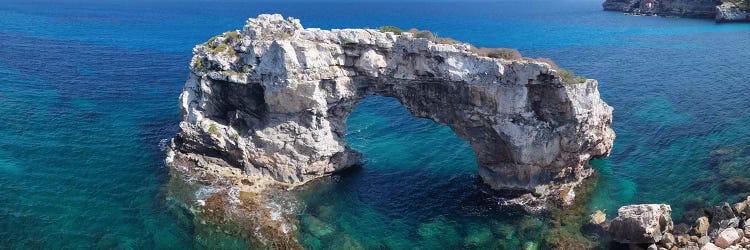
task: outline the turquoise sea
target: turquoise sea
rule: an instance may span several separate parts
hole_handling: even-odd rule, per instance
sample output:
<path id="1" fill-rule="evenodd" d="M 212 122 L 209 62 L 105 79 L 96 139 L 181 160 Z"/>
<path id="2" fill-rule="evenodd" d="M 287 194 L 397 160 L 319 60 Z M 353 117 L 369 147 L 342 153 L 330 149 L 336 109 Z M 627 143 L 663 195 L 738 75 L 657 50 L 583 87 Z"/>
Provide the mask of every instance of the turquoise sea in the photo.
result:
<path id="1" fill-rule="evenodd" d="M 740 199 L 750 191 L 750 68 L 750 24 L 715 24 L 710 20 L 626 16 L 620 13 L 601 11 L 599 0 L 422 1 L 331 1 L 317 4 L 311 1 L 95 1 L 81 0 L 73 1 L 0 1 L 0 224 L 0 249 L 208 249 L 206 235 L 197 235 L 194 226 L 170 205 L 164 192 L 168 177 L 162 146 L 176 131 L 179 118 L 177 99 L 186 78 L 192 47 L 223 31 L 240 29 L 246 19 L 266 12 L 299 18 L 305 27 L 333 28 L 394 26 L 425 29 L 479 46 L 517 48 L 527 57 L 551 57 L 561 66 L 599 81 L 602 98 L 614 108 L 615 147 L 610 158 L 592 161 L 599 174 L 589 198 L 581 201 L 583 213 L 604 208 L 611 217 L 622 204 L 663 202 L 673 205 L 675 220 L 689 220 L 697 207 Z M 348 120 L 350 143 L 365 155 L 361 166 L 296 190 L 299 197 L 300 242 L 312 249 L 378 248 L 383 249 L 545 249 L 579 231 L 575 222 L 586 218 L 559 219 L 554 216 L 532 216 L 498 205 L 499 199 L 480 191 L 472 149 L 446 127 L 424 119 L 415 119 L 395 99 L 372 97 L 364 100 Z"/>

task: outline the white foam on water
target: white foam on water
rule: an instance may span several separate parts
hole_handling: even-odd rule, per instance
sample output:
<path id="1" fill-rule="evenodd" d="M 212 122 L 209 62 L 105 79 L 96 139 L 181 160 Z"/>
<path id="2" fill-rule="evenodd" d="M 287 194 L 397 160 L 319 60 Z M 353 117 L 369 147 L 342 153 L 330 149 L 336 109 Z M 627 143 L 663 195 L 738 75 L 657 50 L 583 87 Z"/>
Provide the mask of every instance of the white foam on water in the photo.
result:
<path id="1" fill-rule="evenodd" d="M 286 223 L 282 223 L 282 224 L 281 228 L 284 233 L 287 234 L 288 234 L 289 230 L 289 228 L 287 224 Z"/>
<path id="2" fill-rule="evenodd" d="M 169 137 L 164 139 L 161 139 L 158 144 L 158 148 L 162 151 L 165 151 L 170 141 Z"/>
<path id="3" fill-rule="evenodd" d="M 168 151 L 167 153 L 167 157 L 165 158 L 165 162 L 166 164 L 170 164 L 174 161 L 175 153 L 172 151 Z"/>
<path id="4" fill-rule="evenodd" d="M 270 211 L 271 217 L 272 220 L 279 221 L 283 219 L 283 210 L 282 206 L 275 202 L 271 201 L 267 201 L 264 206 Z"/>

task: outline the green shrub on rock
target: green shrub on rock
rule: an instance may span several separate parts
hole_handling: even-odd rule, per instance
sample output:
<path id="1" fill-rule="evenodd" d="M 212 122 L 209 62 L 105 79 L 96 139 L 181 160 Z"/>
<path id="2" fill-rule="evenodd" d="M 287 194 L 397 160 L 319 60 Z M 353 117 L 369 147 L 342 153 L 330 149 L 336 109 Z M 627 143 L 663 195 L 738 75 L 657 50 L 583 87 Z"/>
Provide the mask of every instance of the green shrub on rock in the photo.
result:
<path id="1" fill-rule="evenodd" d="M 568 70 L 563 69 L 559 69 L 558 72 L 559 76 L 562 78 L 563 82 L 568 84 L 585 83 L 587 79 L 586 77 L 582 76 L 575 76 L 573 72 Z"/>
<path id="2" fill-rule="evenodd" d="M 217 124 L 211 124 L 210 126 L 209 124 L 208 132 L 217 136 L 220 136 L 221 134 L 218 130 L 217 126 L 215 125 Z"/>
<path id="3" fill-rule="evenodd" d="M 232 32 L 227 32 L 222 35 L 229 40 L 231 42 L 237 41 L 240 39 L 241 35 L 239 32 L 235 31 L 230 31 Z"/>
<path id="4" fill-rule="evenodd" d="M 200 70 L 204 68 L 203 58 L 197 58 L 193 64 L 193 68 L 197 70 Z"/>
<path id="5" fill-rule="evenodd" d="M 569 83 L 567 82 L 572 82 L 574 74 L 573 73 L 573 72 L 566 70 L 562 69 L 558 72 L 559 74 L 559 75 L 563 80 L 564 82 Z"/>
<path id="6" fill-rule="evenodd" d="M 576 82 L 581 83 L 585 83 L 587 79 L 586 77 L 582 76 L 576 76 L 575 79 Z"/>
<path id="7" fill-rule="evenodd" d="M 488 52 L 486 56 L 493 58 L 500 58 L 504 59 L 513 60 L 520 59 L 521 55 L 519 51 L 514 49 L 500 48 L 496 48 L 498 49 L 493 49 Z"/>
<path id="8" fill-rule="evenodd" d="M 521 54 L 518 50 L 505 48 L 477 48 L 472 46 L 470 50 L 471 52 L 475 53 L 480 56 L 485 56 L 493 58 L 511 60 L 517 60 L 522 58 Z"/>
<path id="9" fill-rule="evenodd" d="M 384 32 L 391 32 L 395 34 L 395 35 L 399 35 L 403 33 L 405 31 L 395 26 L 384 26 L 379 28 L 379 31 Z"/>
<path id="10" fill-rule="evenodd" d="M 219 53 L 225 51 L 228 47 L 228 45 L 223 43 L 215 47 L 212 51 L 214 53 Z"/>
<path id="11" fill-rule="evenodd" d="M 432 32 L 424 30 L 422 31 L 418 31 L 414 32 L 416 38 L 424 38 L 429 40 L 435 38 L 435 37 Z"/>

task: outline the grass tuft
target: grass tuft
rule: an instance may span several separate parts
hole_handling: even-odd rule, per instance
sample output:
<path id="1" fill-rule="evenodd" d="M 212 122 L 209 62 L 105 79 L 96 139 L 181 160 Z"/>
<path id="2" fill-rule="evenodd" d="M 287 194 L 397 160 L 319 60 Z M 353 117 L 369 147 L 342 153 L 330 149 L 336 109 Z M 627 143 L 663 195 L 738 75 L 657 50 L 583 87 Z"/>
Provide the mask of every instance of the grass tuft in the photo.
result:
<path id="1" fill-rule="evenodd" d="M 241 39 L 241 34 L 237 31 L 230 31 L 232 32 L 227 32 L 222 35 L 230 41 L 227 42 L 232 42 L 239 41 L 240 37 Z"/>
<path id="2" fill-rule="evenodd" d="M 208 132 L 217 136 L 221 136 L 221 133 L 219 132 L 217 127 L 216 124 L 211 124 L 210 126 L 209 124 Z"/>
<path id="3" fill-rule="evenodd" d="M 193 68 L 196 70 L 200 70 L 204 68 L 205 67 L 202 58 L 197 58 L 193 64 Z"/>

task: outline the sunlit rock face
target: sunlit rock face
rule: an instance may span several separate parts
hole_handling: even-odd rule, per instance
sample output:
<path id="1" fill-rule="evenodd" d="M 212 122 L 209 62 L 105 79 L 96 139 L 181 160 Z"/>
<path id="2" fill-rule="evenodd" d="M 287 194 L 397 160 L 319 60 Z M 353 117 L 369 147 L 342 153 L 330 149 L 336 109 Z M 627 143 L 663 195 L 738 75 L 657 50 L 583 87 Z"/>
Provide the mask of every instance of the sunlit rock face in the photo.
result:
<path id="1" fill-rule="evenodd" d="M 196 47 L 191 64 L 191 72 L 180 98 L 182 121 L 171 148 L 173 157 L 191 161 L 206 171 L 238 173 L 259 183 L 300 184 L 355 165 L 361 155 L 349 147 L 345 138 L 347 118 L 360 100 L 370 95 L 396 97 L 414 116 L 428 118 L 450 127 L 461 138 L 469 142 L 476 154 L 481 179 L 493 189 L 526 192 L 525 200 L 554 200 L 570 203 L 575 195 L 574 188 L 593 171 L 587 166 L 590 158 L 608 156 L 615 136 L 611 128 L 612 108 L 600 99 L 596 81 L 591 79 L 568 84 L 551 65 L 530 59 L 508 60 L 485 57 L 471 52 L 468 44 L 438 44 L 423 38 L 416 38 L 410 33 L 397 34 L 369 29 L 326 30 L 303 28 L 298 20 L 275 15 L 261 15 L 248 20 L 242 31 L 228 32 Z"/>
<path id="2" fill-rule="evenodd" d="M 750 11 L 747 7 L 748 2 L 745 0 L 744 4 L 745 5 L 729 1 L 725 2 L 715 8 L 717 9 L 717 14 L 715 18 L 716 22 L 724 23 L 725 22 L 750 22 Z"/>
<path id="3" fill-rule="evenodd" d="M 641 15 L 653 15 L 677 17 L 700 18 L 713 18 L 717 23 L 736 22 L 750 22 L 750 12 L 747 0 L 730 1 L 712 0 L 604 0 L 602 9 L 610 11 L 619 11 Z"/>
<path id="4" fill-rule="evenodd" d="M 604 10 L 620 11 L 637 14 L 654 15 L 679 17 L 700 18 L 714 18 L 716 15 L 716 6 L 722 3 L 718 0 L 605 0 L 603 5 Z"/>

